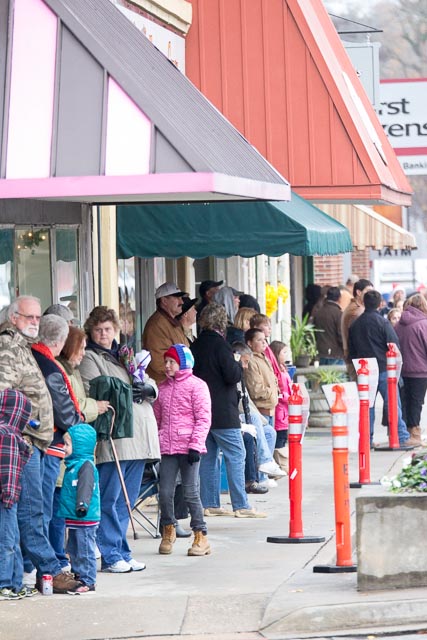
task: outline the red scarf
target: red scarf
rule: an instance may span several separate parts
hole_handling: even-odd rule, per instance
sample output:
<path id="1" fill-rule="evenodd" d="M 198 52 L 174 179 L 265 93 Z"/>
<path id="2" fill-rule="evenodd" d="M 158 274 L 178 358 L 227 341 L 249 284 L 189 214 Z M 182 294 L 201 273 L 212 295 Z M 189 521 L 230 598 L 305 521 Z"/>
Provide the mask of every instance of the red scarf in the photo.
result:
<path id="1" fill-rule="evenodd" d="M 67 374 L 61 364 L 56 360 L 48 346 L 42 343 L 37 343 L 32 345 L 32 349 L 40 353 L 55 364 L 62 375 L 72 401 L 76 410 L 79 414 L 82 421 L 84 420 L 83 414 L 81 413 L 77 397 L 76 397 Z"/>

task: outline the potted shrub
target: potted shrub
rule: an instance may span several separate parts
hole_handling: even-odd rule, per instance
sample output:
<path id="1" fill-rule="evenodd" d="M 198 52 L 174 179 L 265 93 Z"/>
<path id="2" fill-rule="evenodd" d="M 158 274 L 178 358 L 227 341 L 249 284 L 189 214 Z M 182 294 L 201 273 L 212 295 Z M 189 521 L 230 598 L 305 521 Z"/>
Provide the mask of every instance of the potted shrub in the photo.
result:
<path id="1" fill-rule="evenodd" d="M 308 366 L 311 360 L 317 356 L 317 348 L 315 334 L 318 329 L 315 328 L 313 324 L 309 322 L 309 317 L 307 313 L 301 320 L 296 317 L 293 318 L 292 323 L 290 339 L 290 346 L 293 358 L 293 363 L 298 367 L 304 367 Z"/>
<path id="2" fill-rule="evenodd" d="M 318 368 L 316 371 L 308 373 L 305 376 L 309 382 L 310 410 L 309 420 L 308 424 L 312 427 L 328 427 L 332 426 L 332 417 L 328 403 L 321 387 L 323 385 L 340 383 L 348 380 L 348 378 L 345 372 L 337 369 L 329 365 L 325 365 Z"/>
<path id="3" fill-rule="evenodd" d="M 312 390 L 315 391 L 319 390 L 322 385 L 335 384 L 347 381 L 348 378 L 345 372 L 337 369 L 329 365 L 325 365 L 324 367 L 320 367 L 314 372 L 306 374 L 306 378 L 310 381 Z"/>

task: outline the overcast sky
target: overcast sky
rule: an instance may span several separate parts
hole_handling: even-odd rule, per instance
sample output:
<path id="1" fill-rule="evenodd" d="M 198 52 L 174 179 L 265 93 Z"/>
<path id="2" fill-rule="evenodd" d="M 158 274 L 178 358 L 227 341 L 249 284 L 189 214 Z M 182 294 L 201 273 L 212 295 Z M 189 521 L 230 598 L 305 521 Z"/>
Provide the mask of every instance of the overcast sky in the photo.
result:
<path id="1" fill-rule="evenodd" d="M 357 7 L 359 12 L 367 9 L 376 3 L 379 0 L 357 0 L 357 2 L 354 0 L 323 0 L 324 3 L 329 13 L 332 13 L 338 15 L 343 8 L 347 9 L 350 7 Z"/>

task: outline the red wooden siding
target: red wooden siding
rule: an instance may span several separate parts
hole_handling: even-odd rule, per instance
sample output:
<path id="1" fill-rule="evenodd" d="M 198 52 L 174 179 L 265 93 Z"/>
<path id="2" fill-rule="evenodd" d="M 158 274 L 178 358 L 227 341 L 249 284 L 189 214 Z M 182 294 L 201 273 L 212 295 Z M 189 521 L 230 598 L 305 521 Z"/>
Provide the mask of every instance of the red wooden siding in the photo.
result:
<path id="1" fill-rule="evenodd" d="M 186 42 L 186 72 L 189 78 L 272 164 L 279 172 L 286 176 L 298 193 L 311 200 L 366 202 L 370 201 L 409 204 L 411 189 L 351 64 L 321 0 L 191 0 L 193 7 L 193 21 Z M 387 156 L 387 166 L 383 161 L 369 136 L 345 83 L 343 72 L 350 78 L 372 121 Z"/>

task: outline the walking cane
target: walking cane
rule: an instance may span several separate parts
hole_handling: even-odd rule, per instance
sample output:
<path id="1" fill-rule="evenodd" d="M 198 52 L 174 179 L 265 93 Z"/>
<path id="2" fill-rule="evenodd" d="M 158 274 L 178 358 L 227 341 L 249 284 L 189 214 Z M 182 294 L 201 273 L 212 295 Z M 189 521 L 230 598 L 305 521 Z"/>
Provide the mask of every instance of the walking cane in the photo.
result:
<path id="1" fill-rule="evenodd" d="M 125 500 L 130 519 L 131 525 L 133 530 L 133 534 L 134 540 L 138 539 L 138 535 L 135 528 L 135 525 L 132 514 L 132 509 L 130 503 L 128 494 L 117 453 L 112 435 L 114 426 L 115 418 L 115 408 L 108 404 L 108 408 L 112 411 L 112 417 L 110 431 L 110 442 L 114 459 L 116 466 L 121 486 Z"/>

